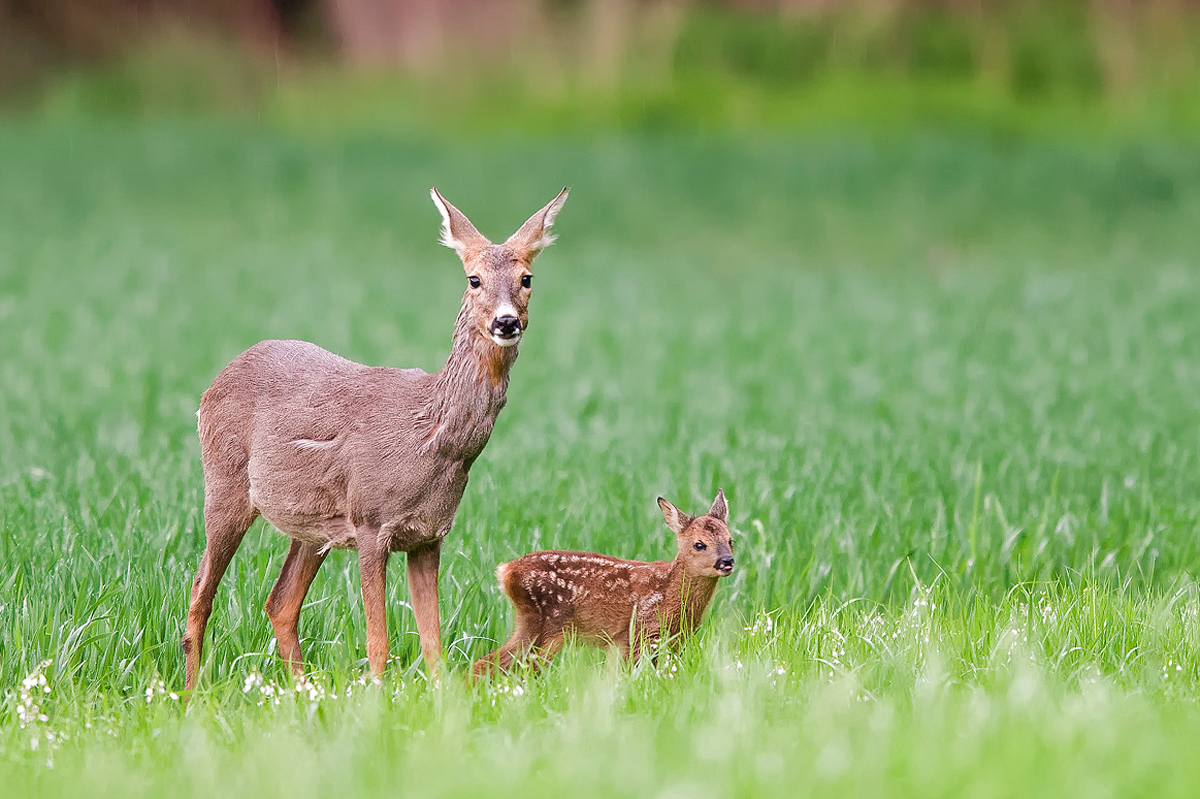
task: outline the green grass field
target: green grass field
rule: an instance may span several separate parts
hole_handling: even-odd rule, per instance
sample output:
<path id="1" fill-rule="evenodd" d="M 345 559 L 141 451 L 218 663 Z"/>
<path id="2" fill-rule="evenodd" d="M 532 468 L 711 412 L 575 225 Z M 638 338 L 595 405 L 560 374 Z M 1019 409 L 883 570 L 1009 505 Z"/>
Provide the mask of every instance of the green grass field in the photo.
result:
<path id="1" fill-rule="evenodd" d="M 0 128 L 0 779 L 9 796 L 551 796 L 1192 796 L 1200 782 L 1200 462 L 1200 153 L 1194 147 L 1017 142 L 914 134 L 895 140 L 626 138 L 469 142 L 315 139 L 200 125 L 85 126 L 7 123 Z M 465 280 L 453 253 L 436 245 L 438 217 L 426 193 L 434 183 L 490 236 L 506 235 L 566 183 L 574 190 L 559 220 L 560 243 L 539 258 L 530 326 L 496 432 L 477 465 L 444 554 L 441 611 L 451 677 L 436 687 L 425 682 L 400 561 L 390 569 L 391 672 L 379 688 L 365 682 L 365 636 L 354 554 L 333 554 L 314 584 L 301 625 L 313 679 L 298 692 L 277 662 L 263 605 L 287 542 L 261 523 L 253 527 L 218 593 L 199 696 L 183 711 L 180 636 L 190 582 L 203 544 L 202 485 L 194 414 L 201 392 L 231 357 L 264 337 L 303 337 L 361 362 L 439 368 Z M 598 650 L 569 649 L 547 672 L 467 687 L 466 665 L 506 633 L 512 616 L 491 575 L 496 563 L 536 548 L 586 549 L 646 559 L 671 557 L 673 542 L 653 501 L 661 493 L 686 509 L 705 509 L 719 485 L 729 494 L 740 567 L 721 587 L 700 635 L 667 657 L 629 669 Z"/>

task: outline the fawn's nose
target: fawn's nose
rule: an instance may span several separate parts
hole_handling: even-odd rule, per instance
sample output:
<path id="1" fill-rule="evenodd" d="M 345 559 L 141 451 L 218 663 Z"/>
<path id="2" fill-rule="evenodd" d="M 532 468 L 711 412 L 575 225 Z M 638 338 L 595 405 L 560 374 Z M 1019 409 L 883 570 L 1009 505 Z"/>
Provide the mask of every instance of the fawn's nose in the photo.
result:
<path id="1" fill-rule="evenodd" d="M 726 574 L 731 573 L 734 567 L 735 562 L 733 557 L 724 557 L 717 560 L 716 567 L 717 570 Z"/>
<path id="2" fill-rule="evenodd" d="M 490 327 L 490 331 L 494 337 L 505 339 L 509 339 L 518 336 L 521 332 L 521 323 L 518 317 L 510 315 L 506 315 L 495 318 Z"/>

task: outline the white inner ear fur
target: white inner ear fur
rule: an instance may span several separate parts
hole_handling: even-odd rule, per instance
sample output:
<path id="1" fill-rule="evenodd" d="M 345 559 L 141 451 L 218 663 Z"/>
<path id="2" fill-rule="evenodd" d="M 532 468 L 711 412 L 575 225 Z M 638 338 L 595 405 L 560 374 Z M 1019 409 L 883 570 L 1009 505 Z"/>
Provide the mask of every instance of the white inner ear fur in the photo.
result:
<path id="1" fill-rule="evenodd" d="M 539 213 L 541 217 L 541 226 L 535 233 L 529 230 L 530 239 L 522 243 L 535 255 L 555 242 L 557 236 L 550 232 L 556 218 L 568 196 L 569 190 L 565 189 Z M 514 234 L 514 238 L 525 233 L 525 225 L 521 230 Z"/>
<path id="2" fill-rule="evenodd" d="M 664 516 L 664 519 L 669 529 L 677 534 L 681 534 L 686 526 L 688 521 L 682 512 L 678 510 L 675 506 L 668 501 L 664 500 L 660 500 L 659 504 Z"/>
<path id="3" fill-rule="evenodd" d="M 556 218 L 567 198 L 566 190 L 547 207 L 543 220 L 541 235 L 531 248 L 539 251 L 553 244 L 558 236 L 550 232 Z"/>
<path id="4" fill-rule="evenodd" d="M 451 230 L 451 211 L 435 189 L 431 189 L 430 196 L 441 214 L 443 222 L 441 230 L 440 241 L 441 245 L 454 249 L 461 258 L 465 249 L 465 244 L 454 236 Z"/>

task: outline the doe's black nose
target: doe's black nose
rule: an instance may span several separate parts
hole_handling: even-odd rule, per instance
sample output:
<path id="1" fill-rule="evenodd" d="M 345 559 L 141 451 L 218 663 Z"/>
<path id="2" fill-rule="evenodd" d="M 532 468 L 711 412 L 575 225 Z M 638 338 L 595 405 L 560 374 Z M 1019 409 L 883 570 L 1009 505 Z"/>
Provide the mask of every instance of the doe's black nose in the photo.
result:
<path id="1" fill-rule="evenodd" d="M 725 557 L 719 559 L 716 564 L 716 568 L 720 571 L 728 572 L 733 570 L 734 564 L 735 562 L 733 557 Z"/>
<path id="2" fill-rule="evenodd" d="M 515 316 L 503 316 L 495 319 L 491 326 L 491 331 L 496 335 L 503 337 L 510 337 L 520 333 L 521 329 L 520 319 Z"/>

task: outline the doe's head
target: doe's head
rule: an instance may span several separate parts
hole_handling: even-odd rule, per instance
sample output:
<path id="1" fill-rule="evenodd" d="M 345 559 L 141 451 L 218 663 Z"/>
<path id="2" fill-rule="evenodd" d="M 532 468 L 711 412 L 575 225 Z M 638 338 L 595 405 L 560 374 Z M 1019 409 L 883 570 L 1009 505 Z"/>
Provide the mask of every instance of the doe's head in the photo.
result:
<path id="1" fill-rule="evenodd" d="M 704 515 L 693 517 L 681 511 L 663 497 L 657 499 L 667 525 L 676 535 L 679 549 L 678 557 L 683 563 L 689 577 L 724 577 L 732 573 L 734 567 L 733 542 L 728 526 L 728 506 L 723 491 L 719 490 L 710 510 Z"/>
<path id="2" fill-rule="evenodd" d="M 528 305 L 532 288 L 532 262 L 537 255 L 556 238 L 550 231 L 568 195 L 565 187 L 556 198 L 529 218 L 520 229 L 501 244 L 495 244 L 479 233 L 467 217 L 433 188 L 430 194 L 443 219 L 441 243 L 455 250 L 461 259 L 468 278 L 468 287 L 464 300 L 469 318 L 479 335 L 504 348 L 517 344 L 528 325 Z"/>

